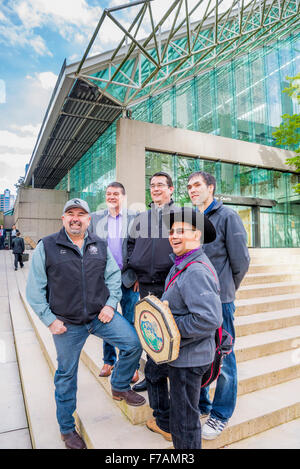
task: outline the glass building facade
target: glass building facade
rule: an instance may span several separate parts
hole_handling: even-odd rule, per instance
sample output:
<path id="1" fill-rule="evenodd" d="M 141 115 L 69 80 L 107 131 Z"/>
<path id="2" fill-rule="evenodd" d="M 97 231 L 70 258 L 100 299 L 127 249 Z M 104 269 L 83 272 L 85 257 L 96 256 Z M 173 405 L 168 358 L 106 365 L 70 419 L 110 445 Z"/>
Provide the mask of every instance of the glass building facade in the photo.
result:
<path id="1" fill-rule="evenodd" d="M 187 81 L 148 98 L 132 107 L 132 119 L 192 130 L 275 147 L 275 142 L 272 132 L 281 124 L 281 115 L 299 112 L 297 105 L 283 90 L 288 84 L 286 77 L 296 75 L 300 70 L 300 37 L 292 34 L 289 37 L 227 62 Z M 275 200 L 277 205 L 271 207 L 260 207 L 258 219 L 252 207 L 232 205 L 241 215 L 248 233 L 248 246 L 275 247 L 300 247 L 300 199 L 292 189 L 299 181 L 299 176 L 290 172 L 284 172 L 198 159 L 175 155 L 146 152 L 146 178 L 158 170 L 165 170 L 172 175 L 175 186 L 175 199 L 177 203 L 187 203 L 186 181 L 189 174 L 195 170 L 202 169 L 213 173 L 217 180 L 217 193 L 231 196 L 254 197 Z M 65 190 L 69 187 L 71 196 L 81 197 L 88 201 L 93 211 L 104 202 L 104 193 L 106 184 L 115 179 L 116 155 L 116 121 L 99 139 L 61 181 L 56 188 Z M 257 236 L 257 222 L 260 230 L 259 240 Z M 149 200 L 149 191 L 145 196 Z"/>

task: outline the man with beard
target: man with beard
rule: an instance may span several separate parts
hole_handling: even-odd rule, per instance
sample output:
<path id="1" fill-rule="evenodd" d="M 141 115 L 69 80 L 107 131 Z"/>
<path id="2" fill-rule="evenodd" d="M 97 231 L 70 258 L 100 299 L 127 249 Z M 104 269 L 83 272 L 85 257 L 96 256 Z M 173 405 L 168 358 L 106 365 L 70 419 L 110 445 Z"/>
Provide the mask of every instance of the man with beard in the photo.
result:
<path id="1" fill-rule="evenodd" d="M 74 449 L 84 449 L 86 445 L 75 429 L 73 414 L 76 409 L 77 371 L 81 351 L 89 334 L 94 334 L 119 349 L 119 359 L 114 368 L 111 380 L 112 396 L 116 401 L 125 400 L 128 405 L 137 406 L 144 404 L 146 399 L 130 389 L 130 381 L 138 365 L 142 350 L 138 337 L 132 325 L 116 311 L 121 295 L 121 275 L 120 270 L 105 242 L 87 230 L 91 219 L 88 204 L 80 199 L 72 199 L 65 204 L 62 217 L 63 226 L 60 231 L 44 238 L 39 242 L 33 254 L 27 285 L 26 293 L 28 301 L 35 312 L 52 333 L 57 353 L 58 367 L 55 374 L 55 395 L 58 421 L 62 438 L 67 448 Z"/>

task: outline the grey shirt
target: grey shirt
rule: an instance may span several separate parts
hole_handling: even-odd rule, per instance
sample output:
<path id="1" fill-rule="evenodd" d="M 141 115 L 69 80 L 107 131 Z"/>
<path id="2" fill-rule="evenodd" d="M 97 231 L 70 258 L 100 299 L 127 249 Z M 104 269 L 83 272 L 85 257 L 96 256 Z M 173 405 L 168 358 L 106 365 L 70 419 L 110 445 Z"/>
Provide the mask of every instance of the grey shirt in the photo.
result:
<path id="1" fill-rule="evenodd" d="M 235 301 L 235 294 L 249 268 L 250 258 L 247 246 L 247 235 L 241 219 L 237 213 L 231 208 L 224 206 L 222 202 L 218 202 L 211 211 L 206 214 L 215 227 L 216 233 L 216 238 L 213 242 L 203 246 L 203 250 L 210 260 L 217 272 L 221 288 L 220 295 L 222 303 L 229 303 Z"/>

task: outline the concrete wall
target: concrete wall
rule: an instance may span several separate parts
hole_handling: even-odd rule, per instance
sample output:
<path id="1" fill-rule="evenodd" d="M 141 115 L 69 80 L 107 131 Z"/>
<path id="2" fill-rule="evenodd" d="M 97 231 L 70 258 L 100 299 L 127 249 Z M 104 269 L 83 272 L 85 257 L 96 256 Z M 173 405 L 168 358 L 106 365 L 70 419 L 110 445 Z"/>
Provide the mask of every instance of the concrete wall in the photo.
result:
<path id="1" fill-rule="evenodd" d="M 126 188 L 129 206 L 135 203 L 145 204 L 145 151 L 149 150 L 161 152 L 175 153 L 191 157 L 218 160 L 231 163 L 238 163 L 272 169 L 287 170 L 285 163 L 286 157 L 295 156 L 293 152 L 271 147 L 193 131 L 169 127 L 127 119 L 120 119 L 117 124 L 116 172 L 116 180 L 122 182 Z"/>
<path id="2" fill-rule="evenodd" d="M 14 220 L 17 227 L 23 236 L 29 236 L 36 242 L 43 237 L 58 231 L 62 227 L 61 217 L 64 205 L 67 200 L 67 192 L 63 191 L 44 189 L 24 188 L 20 188 L 18 194 L 14 210 Z"/>

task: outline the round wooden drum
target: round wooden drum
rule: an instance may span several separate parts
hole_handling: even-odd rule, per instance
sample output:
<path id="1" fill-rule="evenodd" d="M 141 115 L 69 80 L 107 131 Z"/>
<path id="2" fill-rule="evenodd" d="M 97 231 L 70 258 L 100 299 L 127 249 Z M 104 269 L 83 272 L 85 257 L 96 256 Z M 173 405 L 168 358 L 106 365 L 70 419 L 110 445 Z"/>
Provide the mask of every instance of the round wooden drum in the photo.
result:
<path id="1" fill-rule="evenodd" d="M 153 361 L 159 364 L 173 361 L 178 357 L 180 344 L 180 334 L 173 316 L 168 306 L 153 295 L 149 295 L 138 302 L 135 307 L 135 318 L 134 325 L 143 348 Z"/>

